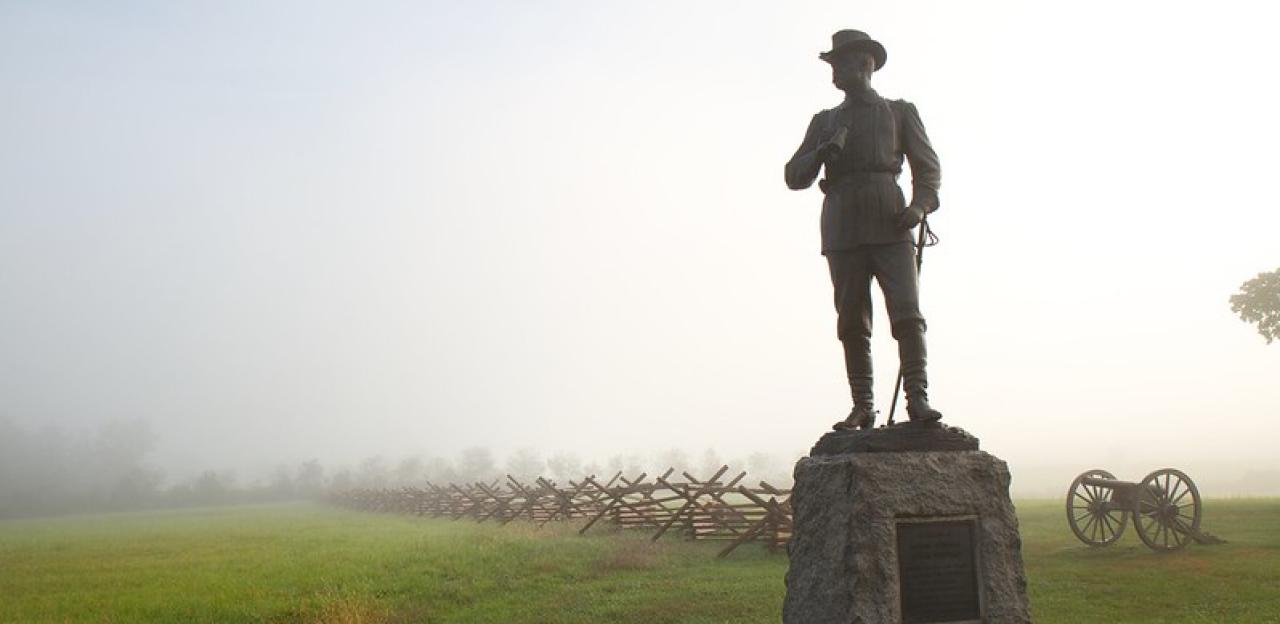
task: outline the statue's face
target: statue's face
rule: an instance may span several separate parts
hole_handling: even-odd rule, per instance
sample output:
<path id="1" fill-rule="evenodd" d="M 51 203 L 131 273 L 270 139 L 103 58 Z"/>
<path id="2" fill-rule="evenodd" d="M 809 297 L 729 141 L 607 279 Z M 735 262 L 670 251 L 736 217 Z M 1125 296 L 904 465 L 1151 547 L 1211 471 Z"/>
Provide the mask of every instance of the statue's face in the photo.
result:
<path id="1" fill-rule="evenodd" d="M 875 59 L 870 53 L 858 50 L 840 52 L 831 59 L 832 75 L 832 82 L 836 88 L 845 91 L 855 88 L 865 88 L 869 86 L 871 76 L 875 69 Z"/>

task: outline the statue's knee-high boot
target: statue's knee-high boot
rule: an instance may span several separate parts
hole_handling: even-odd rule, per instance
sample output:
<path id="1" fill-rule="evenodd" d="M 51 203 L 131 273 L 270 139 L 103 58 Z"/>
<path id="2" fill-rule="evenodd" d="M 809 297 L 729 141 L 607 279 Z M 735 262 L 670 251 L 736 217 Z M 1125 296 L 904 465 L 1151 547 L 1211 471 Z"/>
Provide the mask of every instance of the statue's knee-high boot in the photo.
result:
<path id="1" fill-rule="evenodd" d="M 870 347 L 870 340 L 868 336 L 853 336 L 842 341 L 845 358 L 846 370 L 853 403 L 853 408 L 848 417 L 835 427 L 839 429 L 848 429 L 857 428 L 866 429 L 874 426 L 875 416 L 873 386 L 873 374 Z"/>
<path id="2" fill-rule="evenodd" d="M 906 397 L 908 418 L 913 421 L 936 421 L 942 417 L 942 413 L 930 406 L 927 389 L 928 385 L 926 369 L 927 354 L 924 323 L 919 321 L 907 321 L 894 326 L 895 334 L 898 344 L 904 391 Z"/>

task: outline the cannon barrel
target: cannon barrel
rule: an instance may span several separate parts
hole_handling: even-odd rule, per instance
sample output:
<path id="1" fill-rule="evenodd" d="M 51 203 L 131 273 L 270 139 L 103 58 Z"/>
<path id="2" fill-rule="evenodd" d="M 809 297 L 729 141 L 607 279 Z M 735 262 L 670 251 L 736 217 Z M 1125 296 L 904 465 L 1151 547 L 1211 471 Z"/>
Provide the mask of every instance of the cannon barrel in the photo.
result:
<path id="1" fill-rule="evenodd" d="M 1089 476 L 1085 476 L 1080 479 L 1080 483 L 1095 487 L 1101 487 L 1116 490 L 1134 486 L 1136 483 L 1112 479 Z"/>

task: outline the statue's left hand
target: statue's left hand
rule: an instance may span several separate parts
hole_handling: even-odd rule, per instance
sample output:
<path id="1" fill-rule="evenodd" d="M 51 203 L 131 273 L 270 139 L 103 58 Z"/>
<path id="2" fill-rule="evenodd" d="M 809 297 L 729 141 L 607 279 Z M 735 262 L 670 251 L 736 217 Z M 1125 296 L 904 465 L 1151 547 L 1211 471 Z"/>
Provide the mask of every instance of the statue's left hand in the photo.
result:
<path id="1" fill-rule="evenodd" d="M 924 209 L 916 206 L 907 206 L 900 216 L 898 224 L 902 229 L 910 229 L 916 227 L 922 220 L 925 213 Z"/>

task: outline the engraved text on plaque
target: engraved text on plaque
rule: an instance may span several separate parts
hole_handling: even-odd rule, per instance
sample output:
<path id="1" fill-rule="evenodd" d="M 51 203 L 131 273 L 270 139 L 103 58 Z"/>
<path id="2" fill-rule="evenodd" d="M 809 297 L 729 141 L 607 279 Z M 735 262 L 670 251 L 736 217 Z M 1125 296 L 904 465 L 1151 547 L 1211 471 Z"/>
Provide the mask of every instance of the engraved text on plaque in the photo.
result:
<path id="1" fill-rule="evenodd" d="M 952 518 L 926 519 L 901 519 L 896 523 L 901 607 L 904 624 L 919 624 L 979 621 L 982 617 L 978 583 L 975 536 L 976 518 L 956 519 Z"/>

